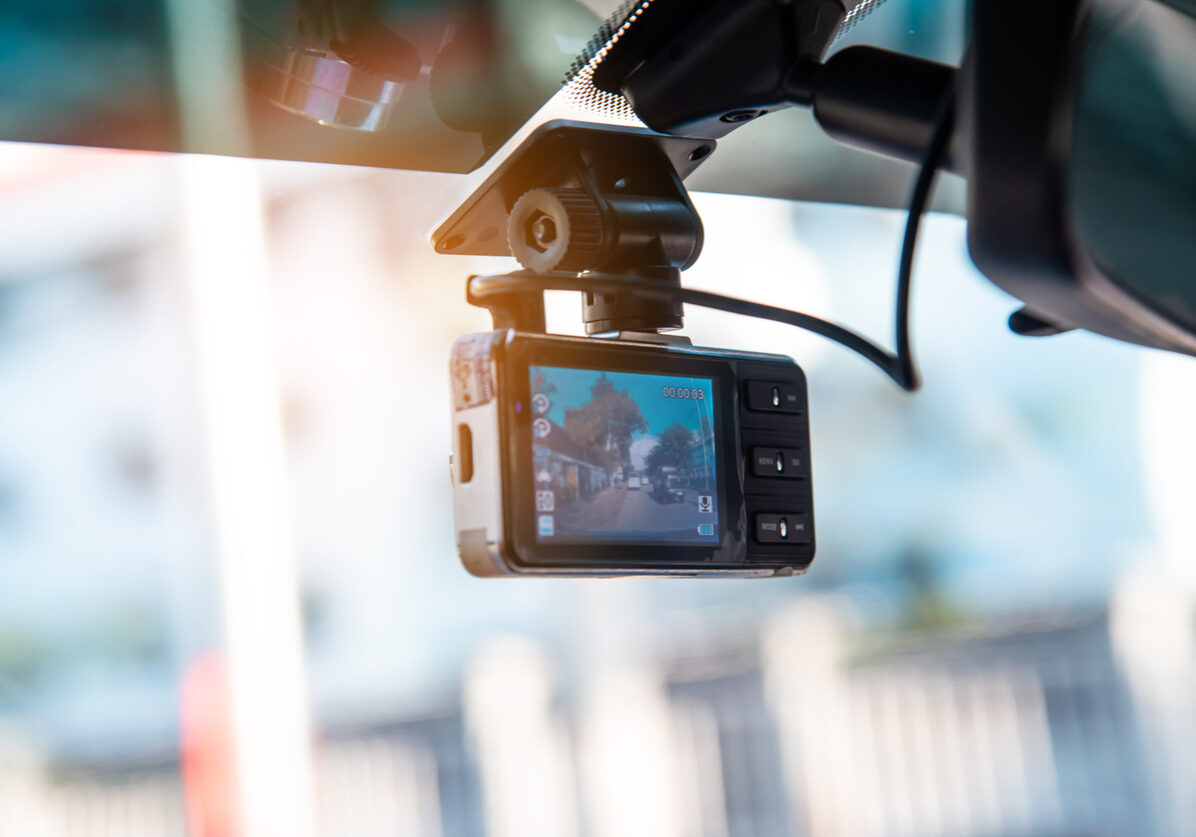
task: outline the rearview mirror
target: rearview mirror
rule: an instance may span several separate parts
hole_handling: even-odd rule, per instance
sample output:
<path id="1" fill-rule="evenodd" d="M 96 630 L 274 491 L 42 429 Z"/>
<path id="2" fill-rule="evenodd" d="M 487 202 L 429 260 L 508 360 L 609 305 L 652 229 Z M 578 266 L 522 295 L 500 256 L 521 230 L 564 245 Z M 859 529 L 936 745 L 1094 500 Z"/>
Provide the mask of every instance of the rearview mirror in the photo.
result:
<path id="1" fill-rule="evenodd" d="M 1078 327 L 1137 344 L 1196 354 L 1196 4 L 1188 0 L 1064 0 L 1048 3 L 974 0 L 972 50 L 960 93 L 969 158 L 962 168 L 968 179 L 969 248 L 974 262 L 992 281 L 1027 304 L 1010 321 L 1015 330 L 1037 335 Z"/>

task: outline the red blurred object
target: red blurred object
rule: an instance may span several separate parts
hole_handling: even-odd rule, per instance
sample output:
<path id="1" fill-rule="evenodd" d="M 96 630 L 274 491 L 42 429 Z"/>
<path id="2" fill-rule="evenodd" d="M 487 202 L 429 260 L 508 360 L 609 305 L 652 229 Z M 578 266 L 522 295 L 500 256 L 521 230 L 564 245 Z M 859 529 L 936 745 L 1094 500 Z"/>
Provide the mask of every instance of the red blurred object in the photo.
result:
<path id="1" fill-rule="evenodd" d="M 185 669 L 181 691 L 181 770 L 189 833 L 195 837 L 239 837 L 241 830 L 236 786 L 232 708 L 227 665 L 222 655 L 214 652 L 197 656 Z"/>

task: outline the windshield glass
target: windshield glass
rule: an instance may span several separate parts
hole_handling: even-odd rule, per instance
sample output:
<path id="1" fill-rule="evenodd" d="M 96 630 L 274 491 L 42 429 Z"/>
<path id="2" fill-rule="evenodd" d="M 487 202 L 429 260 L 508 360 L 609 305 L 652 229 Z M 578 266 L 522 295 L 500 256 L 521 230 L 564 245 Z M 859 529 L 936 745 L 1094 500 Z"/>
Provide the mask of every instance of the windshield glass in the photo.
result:
<path id="1" fill-rule="evenodd" d="M 465 185 L 447 174 L 0 145 L 0 833 L 62 835 L 610 835 L 1190 833 L 1195 656 L 1192 651 L 1192 363 L 1079 333 L 1037 343 L 1008 334 L 1004 320 L 1016 303 L 981 279 L 967 260 L 962 220 L 927 217 L 915 285 L 914 332 L 926 389 L 908 397 L 856 356 L 783 326 L 688 309 L 686 333 L 698 344 L 793 355 L 809 379 L 820 554 L 807 577 L 766 581 L 486 581 L 467 576 L 455 555 L 449 475 L 449 347 L 458 335 L 490 328 L 489 318 L 462 299 L 466 275 L 511 267 L 510 260 L 436 256 L 425 238 L 449 194 Z M 828 316 L 887 342 L 902 215 L 886 210 L 696 193 L 707 243 L 686 284 Z M 550 294 L 549 325 L 578 333 L 578 298 Z M 642 491 L 672 490 L 679 479 L 650 476 Z"/>
<path id="2" fill-rule="evenodd" d="M 550 116 L 541 110 L 561 89 L 571 67 L 609 14 L 629 5 L 615 0 L 118 0 L 10 0 L 0 6 L 0 139 L 167 151 L 186 151 L 435 171 L 468 172 L 483 164 L 530 119 L 537 124 Z M 706 166 L 693 183 L 702 190 L 893 206 L 905 201 L 908 166 L 838 145 L 823 135 L 806 109 L 792 109 L 737 130 L 722 143 L 719 167 Z M 964 4 L 942 0 L 889 0 L 859 5 L 876 13 L 854 15 L 830 51 L 864 42 L 952 64 L 959 62 L 964 38 Z M 555 96 L 550 115 L 598 122 L 619 121 L 616 115 L 564 94 Z M 959 210 L 962 194 L 957 185 L 943 193 L 939 207 Z"/>
<path id="3" fill-rule="evenodd" d="M 83 0 L 18 0 L 0 9 L 0 69 L 6 81 L 0 112 L 0 138 L 155 150 L 186 151 L 460 172 L 476 168 L 559 88 L 571 63 L 600 24 L 598 12 L 575 0 L 384 0 L 303 0 L 114 0 L 100 4 Z"/>

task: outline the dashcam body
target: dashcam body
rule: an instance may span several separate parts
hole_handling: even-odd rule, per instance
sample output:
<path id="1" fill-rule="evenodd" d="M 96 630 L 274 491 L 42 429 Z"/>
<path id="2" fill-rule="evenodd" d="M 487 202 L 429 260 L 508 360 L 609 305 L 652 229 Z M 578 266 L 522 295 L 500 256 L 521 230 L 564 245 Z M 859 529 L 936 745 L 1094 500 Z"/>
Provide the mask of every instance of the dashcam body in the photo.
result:
<path id="1" fill-rule="evenodd" d="M 477 576 L 785 576 L 803 573 L 813 560 L 815 549 L 806 382 L 800 367 L 788 357 L 619 339 L 567 337 L 502 329 L 458 338 L 452 353 L 454 507 L 459 555 L 466 568 Z"/>

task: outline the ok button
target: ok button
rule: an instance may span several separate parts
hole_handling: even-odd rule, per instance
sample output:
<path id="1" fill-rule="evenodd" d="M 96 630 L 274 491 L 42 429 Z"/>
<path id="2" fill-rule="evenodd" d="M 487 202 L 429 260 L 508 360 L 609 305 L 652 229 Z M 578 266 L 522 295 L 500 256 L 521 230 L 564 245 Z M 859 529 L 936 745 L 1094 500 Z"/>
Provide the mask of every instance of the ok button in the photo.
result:
<path id="1" fill-rule="evenodd" d="M 799 449 L 790 448 L 753 447 L 751 453 L 751 470 L 754 475 L 763 477 L 786 478 L 800 478 L 803 474 L 803 459 Z"/>

